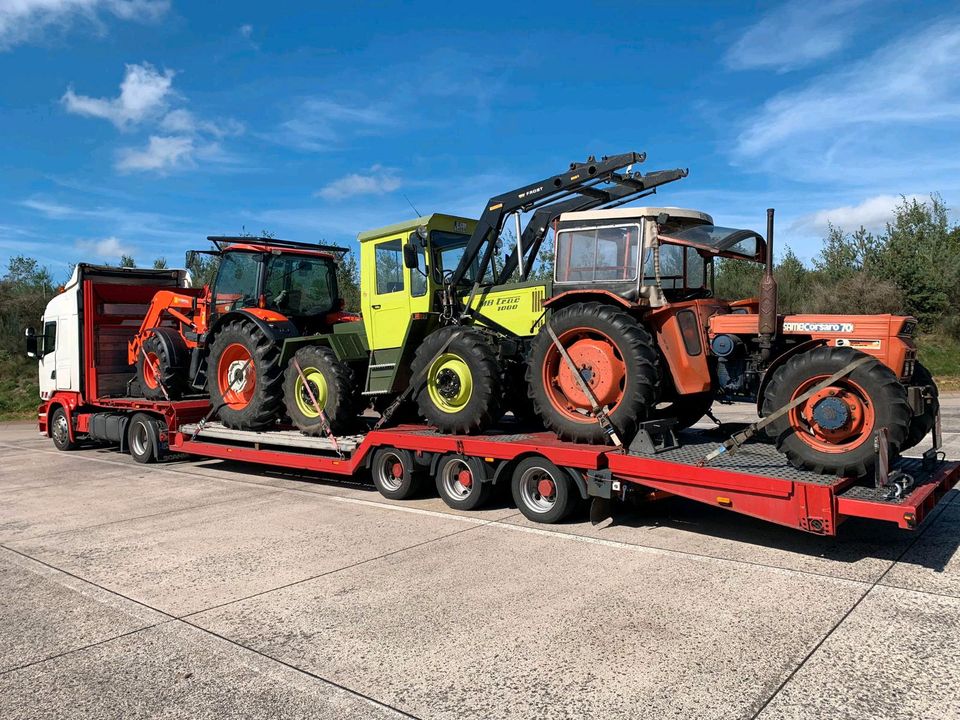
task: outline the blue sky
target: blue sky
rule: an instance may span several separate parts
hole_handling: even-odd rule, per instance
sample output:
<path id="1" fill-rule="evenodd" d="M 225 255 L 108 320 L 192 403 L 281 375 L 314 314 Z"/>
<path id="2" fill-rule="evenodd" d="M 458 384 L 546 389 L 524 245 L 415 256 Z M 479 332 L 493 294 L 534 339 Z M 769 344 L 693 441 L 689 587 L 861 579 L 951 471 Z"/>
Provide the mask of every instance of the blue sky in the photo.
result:
<path id="1" fill-rule="evenodd" d="M 145 265 L 160 255 L 179 265 L 186 249 L 205 247 L 205 235 L 265 230 L 290 239 L 351 243 L 357 232 L 411 217 L 408 199 L 421 211 L 477 215 L 487 197 L 563 170 L 570 161 L 630 150 L 647 151 L 646 169 L 690 167 L 690 177 L 662 190 L 658 202 L 710 211 L 718 224 L 763 227 L 765 207 L 778 207 L 778 238 L 806 259 L 814 255 L 828 220 L 845 227 L 881 228 L 899 197 L 940 192 L 951 208 L 960 202 L 960 72 L 960 10 L 955 3 L 834 0 L 810 2 L 398 3 L 188 3 L 184 0 L 0 0 L 0 262 L 19 252 L 39 258 L 60 277 L 72 261 L 116 261 L 124 251 Z"/>

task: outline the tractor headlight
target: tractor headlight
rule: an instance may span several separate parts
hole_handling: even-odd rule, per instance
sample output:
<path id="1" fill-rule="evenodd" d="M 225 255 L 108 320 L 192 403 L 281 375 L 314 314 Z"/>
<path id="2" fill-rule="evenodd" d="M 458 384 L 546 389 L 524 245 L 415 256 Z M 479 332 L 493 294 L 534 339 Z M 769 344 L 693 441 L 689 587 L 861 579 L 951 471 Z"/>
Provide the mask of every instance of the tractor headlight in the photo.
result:
<path id="1" fill-rule="evenodd" d="M 900 336 L 907 337 L 911 337 L 914 333 L 917 326 L 917 322 L 911 319 L 907 319 L 902 325 L 898 334 Z"/>

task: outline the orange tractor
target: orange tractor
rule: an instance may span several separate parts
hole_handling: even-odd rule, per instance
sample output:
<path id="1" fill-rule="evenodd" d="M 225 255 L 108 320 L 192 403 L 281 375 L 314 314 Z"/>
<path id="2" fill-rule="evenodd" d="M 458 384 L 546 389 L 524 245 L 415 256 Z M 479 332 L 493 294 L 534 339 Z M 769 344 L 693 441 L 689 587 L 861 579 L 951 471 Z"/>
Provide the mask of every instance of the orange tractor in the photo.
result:
<path id="1" fill-rule="evenodd" d="M 328 333 L 337 324 L 358 320 L 357 314 L 344 312 L 336 277 L 337 256 L 346 249 L 256 237 L 209 237 L 216 249 L 202 252 L 220 257 L 215 282 L 202 288 L 156 292 L 140 328 L 128 346 L 128 360 L 135 367 L 142 396 L 152 399 L 177 399 L 189 391 L 207 391 L 224 425 L 242 429 L 258 429 L 272 424 L 288 404 L 287 414 L 302 419 L 302 409 L 310 410 L 310 395 L 320 391 L 305 375 L 320 369 L 292 363 L 295 352 L 308 345 L 311 338 Z M 339 387 L 323 389 L 341 396 L 327 406 L 331 408 L 353 404 L 352 380 L 349 367 L 337 364 L 333 371 L 342 379 Z M 299 393 L 284 393 L 285 374 L 298 386 Z M 325 366 L 327 348 L 311 349 L 322 356 L 312 365 Z"/>

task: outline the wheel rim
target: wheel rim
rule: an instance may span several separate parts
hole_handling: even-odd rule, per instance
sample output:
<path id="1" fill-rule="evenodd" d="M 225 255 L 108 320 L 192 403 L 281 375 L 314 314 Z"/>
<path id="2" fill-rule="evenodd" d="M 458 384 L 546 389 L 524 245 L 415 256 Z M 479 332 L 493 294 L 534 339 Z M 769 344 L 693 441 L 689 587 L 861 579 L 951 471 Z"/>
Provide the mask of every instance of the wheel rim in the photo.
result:
<path id="1" fill-rule="evenodd" d="M 466 362 L 458 355 L 451 353 L 444 353 L 432 363 L 428 372 L 428 394 L 433 404 L 441 411 L 452 414 L 461 411 L 468 403 L 472 395 L 473 386 L 472 379 L 472 374 Z"/>
<path id="2" fill-rule="evenodd" d="M 381 486 L 390 491 L 396 491 L 401 487 L 403 480 L 404 468 L 402 459 L 396 453 L 383 453 L 376 469 L 377 477 Z"/>
<path id="3" fill-rule="evenodd" d="M 520 493 L 523 503 L 531 510 L 538 513 L 546 513 L 555 507 L 557 500 L 557 482 L 551 473 L 540 467 L 528 468 L 520 477 Z"/>
<path id="4" fill-rule="evenodd" d="M 591 328 L 575 328 L 558 335 L 559 340 L 600 405 L 608 407 L 610 412 L 614 412 L 623 399 L 626 383 L 626 365 L 621 352 L 614 341 L 607 335 Z M 542 370 L 542 380 L 548 399 L 555 410 L 571 420 L 587 423 L 595 423 L 590 400 L 582 390 L 573 372 L 555 345 L 551 344 L 546 354 Z"/>
<path id="5" fill-rule="evenodd" d="M 313 401 L 310 396 L 310 392 L 316 400 L 317 405 L 322 409 L 326 408 L 328 390 L 326 381 L 321 371 L 315 367 L 303 368 L 302 375 L 297 377 L 295 385 L 295 397 L 298 410 L 306 417 L 315 418 L 319 416 Z"/>
<path id="6" fill-rule="evenodd" d="M 159 366 L 159 358 L 157 354 L 153 352 L 146 352 L 143 368 L 143 375 L 144 383 L 151 389 L 156 389 L 159 385 L 157 374 L 157 369 Z"/>
<path id="7" fill-rule="evenodd" d="M 796 435 L 809 446 L 821 452 L 833 454 L 847 452 L 858 447 L 871 438 L 875 425 L 875 410 L 869 395 L 861 386 L 849 379 L 844 379 L 817 393 L 790 411 L 788 415 L 791 426 L 797 431 Z M 799 385 L 792 395 L 792 401 L 830 376 L 820 375 L 808 379 Z"/>
<path id="8" fill-rule="evenodd" d="M 137 423 L 132 434 L 131 441 L 131 448 L 135 455 L 145 455 L 149 446 L 149 438 L 147 429 L 144 423 Z"/>
<path id="9" fill-rule="evenodd" d="M 474 486 L 474 476 L 468 464 L 464 460 L 455 459 L 446 463 L 441 473 L 441 483 L 444 491 L 449 497 L 459 500 L 463 500 L 469 497 Z"/>
<path id="10" fill-rule="evenodd" d="M 256 385 L 256 373 L 249 350 L 243 344 L 235 343 L 228 346 L 221 355 L 218 363 L 217 374 L 218 386 L 225 404 L 232 409 L 241 409 L 247 406 L 252 399 Z"/>
<path id="11" fill-rule="evenodd" d="M 54 421 L 52 431 L 54 440 L 59 444 L 65 444 L 69 438 L 69 429 L 65 413 L 60 413 Z"/>

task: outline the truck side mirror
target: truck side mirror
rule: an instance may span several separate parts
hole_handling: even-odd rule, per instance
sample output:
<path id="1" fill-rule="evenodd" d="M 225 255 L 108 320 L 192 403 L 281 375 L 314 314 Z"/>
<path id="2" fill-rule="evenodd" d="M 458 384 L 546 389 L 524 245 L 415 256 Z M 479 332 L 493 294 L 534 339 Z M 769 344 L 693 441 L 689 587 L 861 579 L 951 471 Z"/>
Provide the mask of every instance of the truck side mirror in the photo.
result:
<path id="1" fill-rule="evenodd" d="M 38 358 L 38 344 L 36 330 L 32 327 L 25 328 L 26 346 L 26 355 L 30 358 Z"/>
<path id="2" fill-rule="evenodd" d="M 419 266 L 418 261 L 418 250 L 409 242 L 403 245 L 403 252 L 404 264 L 407 269 L 418 269 Z"/>

